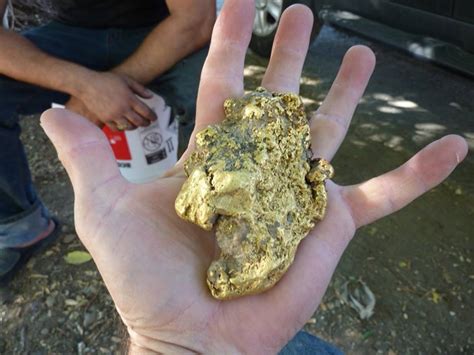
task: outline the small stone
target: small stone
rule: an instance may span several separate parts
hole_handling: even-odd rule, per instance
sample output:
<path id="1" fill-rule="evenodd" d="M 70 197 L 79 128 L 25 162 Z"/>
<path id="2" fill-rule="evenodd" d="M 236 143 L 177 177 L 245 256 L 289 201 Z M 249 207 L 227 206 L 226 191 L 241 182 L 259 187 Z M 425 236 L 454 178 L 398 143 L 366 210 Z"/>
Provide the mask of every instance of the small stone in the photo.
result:
<path id="1" fill-rule="evenodd" d="M 26 267 L 28 270 L 32 270 L 34 268 L 36 261 L 37 260 L 33 258 L 31 259 L 27 262 Z"/>
<path id="2" fill-rule="evenodd" d="M 83 342 L 79 342 L 77 345 L 77 349 L 78 355 L 83 355 L 85 352 L 86 344 Z"/>
<path id="3" fill-rule="evenodd" d="M 48 328 L 44 328 L 40 331 L 41 335 L 42 335 L 44 336 L 49 334 L 49 330 Z"/>
<path id="4" fill-rule="evenodd" d="M 51 308 L 55 305 L 56 301 L 54 297 L 50 295 L 50 296 L 47 297 L 45 302 L 48 307 Z"/>
<path id="5" fill-rule="evenodd" d="M 69 316 L 69 320 L 74 321 L 78 319 L 80 315 L 77 311 L 73 311 Z"/>
<path id="6" fill-rule="evenodd" d="M 0 305 L 6 304 L 11 302 L 13 299 L 13 294 L 10 290 L 6 289 L 0 289 Z"/>
<path id="7" fill-rule="evenodd" d="M 111 339 L 111 341 L 117 344 L 122 342 L 122 339 L 118 337 L 114 336 L 112 336 Z"/>
<path id="8" fill-rule="evenodd" d="M 89 297 L 98 293 L 97 288 L 97 287 L 96 287 L 92 285 L 85 287 L 82 292 L 85 296 Z"/>
<path id="9" fill-rule="evenodd" d="M 76 235 L 74 234 L 69 234 L 65 236 L 64 236 L 63 240 L 62 238 L 63 243 L 68 244 L 72 242 L 76 239 Z"/>
<path id="10" fill-rule="evenodd" d="M 95 312 L 88 312 L 84 314 L 83 326 L 84 328 L 88 328 L 91 325 L 97 320 L 97 316 Z"/>

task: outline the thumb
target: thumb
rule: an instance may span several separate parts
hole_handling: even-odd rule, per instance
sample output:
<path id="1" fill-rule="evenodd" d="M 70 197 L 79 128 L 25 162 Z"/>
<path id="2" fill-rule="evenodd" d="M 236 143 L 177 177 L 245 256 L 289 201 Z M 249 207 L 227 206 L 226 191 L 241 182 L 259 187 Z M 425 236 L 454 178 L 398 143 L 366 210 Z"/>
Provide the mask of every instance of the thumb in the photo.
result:
<path id="1" fill-rule="evenodd" d="M 86 119 L 70 111 L 62 109 L 49 109 L 42 114 L 41 119 L 41 125 L 47 135 L 52 142 L 58 154 L 59 159 L 64 166 L 71 180 L 75 193 L 88 192 L 95 190 L 100 186 L 113 179 L 123 179 L 120 174 L 109 143 L 102 131 Z"/>
<path id="2" fill-rule="evenodd" d="M 151 91 L 146 88 L 146 87 L 134 80 L 130 78 L 126 78 L 127 82 L 130 88 L 134 93 L 143 98 L 151 98 L 153 95 Z"/>

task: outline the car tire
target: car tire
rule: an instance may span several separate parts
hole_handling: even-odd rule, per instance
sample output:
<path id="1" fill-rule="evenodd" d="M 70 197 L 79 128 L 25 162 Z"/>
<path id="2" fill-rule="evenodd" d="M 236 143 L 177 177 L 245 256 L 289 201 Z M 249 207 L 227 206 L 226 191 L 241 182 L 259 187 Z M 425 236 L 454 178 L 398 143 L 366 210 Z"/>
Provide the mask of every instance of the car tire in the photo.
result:
<path id="1" fill-rule="evenodd" d="M 256 0 L 256 12 L 253 31 L 251 41 L 249 47 L 255 53 L 263 57 L 269 58 L 271 53 L 273 42 L 281 14 L 287 7 L 298 3 L 306 5 L 313 11 L 314 21 L 311 37 L 311 43 L 318 34 L 322 26 L 322 23 L 318 16 L 319 9 L 321 0 L 270 0 L 262 1 Z"/>

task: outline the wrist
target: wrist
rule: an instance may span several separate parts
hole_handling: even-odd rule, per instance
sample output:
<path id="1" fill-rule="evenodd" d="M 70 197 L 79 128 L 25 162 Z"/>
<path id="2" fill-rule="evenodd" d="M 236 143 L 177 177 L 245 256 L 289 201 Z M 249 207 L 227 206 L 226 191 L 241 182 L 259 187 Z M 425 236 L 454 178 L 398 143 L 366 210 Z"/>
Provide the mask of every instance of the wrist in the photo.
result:
<path id="1" fill-rule="evenodd" d="M 135 71 L 129 66 L 127 66 L 125 61 L 125 63 L 123 63 L 118 66 L 111 69 L 110 72 L 118 75 L 130 78 L 139 83 L 143 85 L 147 84 L 147 81 L 142 77 Z"/>
<path id="2" fill-rule="evenodd" d="M 171 342 L 163 342 L 147 336 L 142 336 L 130 329 L 128 329 L 128 345 L 127 354 L 131 355 L 138 354 L 165 354 L 169 353 L 184 354 L 189 354 L 187 353 L 196 354 L 200 352 Z"/>
<path id="3" fill-rule="evenodd" d="M 129 328 L 128 333 L 129 336 L 125 352 L 130 355 L 139 354 L 166 354 L 170 353 L 177 354 L 240 354 L 243 352 L 228 344 L 222 344 L 216 339 L 213 341 L 206 341 L 204 345 L 199 341 L 194 341 L 189 344 L 180 344 L 169 341 L 162 341 L 139 335 Z"/>
<path id="4" fill-rule="evenodd" d="M 90 91 L 94 86 L 94 82 L 99 79 L 101 73 L 83 67 L 79 67 L 74 75 L 76 79 L 72 80 L 67 91 L 70 95 L 79 99 L 82 101 L 86 101 L 87 96 Z"/>
<path id="5" fill-rule="evenodd" d="M 140 346 L 132 343 L 130 342 L 127 349 L 126 348 L 126 353 L 130 355 L 139 354 L 159 354 L 159 352 L 154 351 Z"/>

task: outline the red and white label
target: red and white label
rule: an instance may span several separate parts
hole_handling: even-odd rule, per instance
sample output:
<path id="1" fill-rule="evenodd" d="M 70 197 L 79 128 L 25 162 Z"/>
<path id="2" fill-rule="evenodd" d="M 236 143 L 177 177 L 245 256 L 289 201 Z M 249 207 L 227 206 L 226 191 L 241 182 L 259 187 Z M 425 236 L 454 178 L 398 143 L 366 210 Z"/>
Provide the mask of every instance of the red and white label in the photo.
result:
<path id="1" fill-rule="evenodd" d="M 126 132 L 114 132 L 108 128 L 106 125 L 103 129 L 103 131 L 109 141 L 113 151 L 114 155 L 117 160 L 130 160 L 132 159 L 129 146 L 127 141 Z"/>

